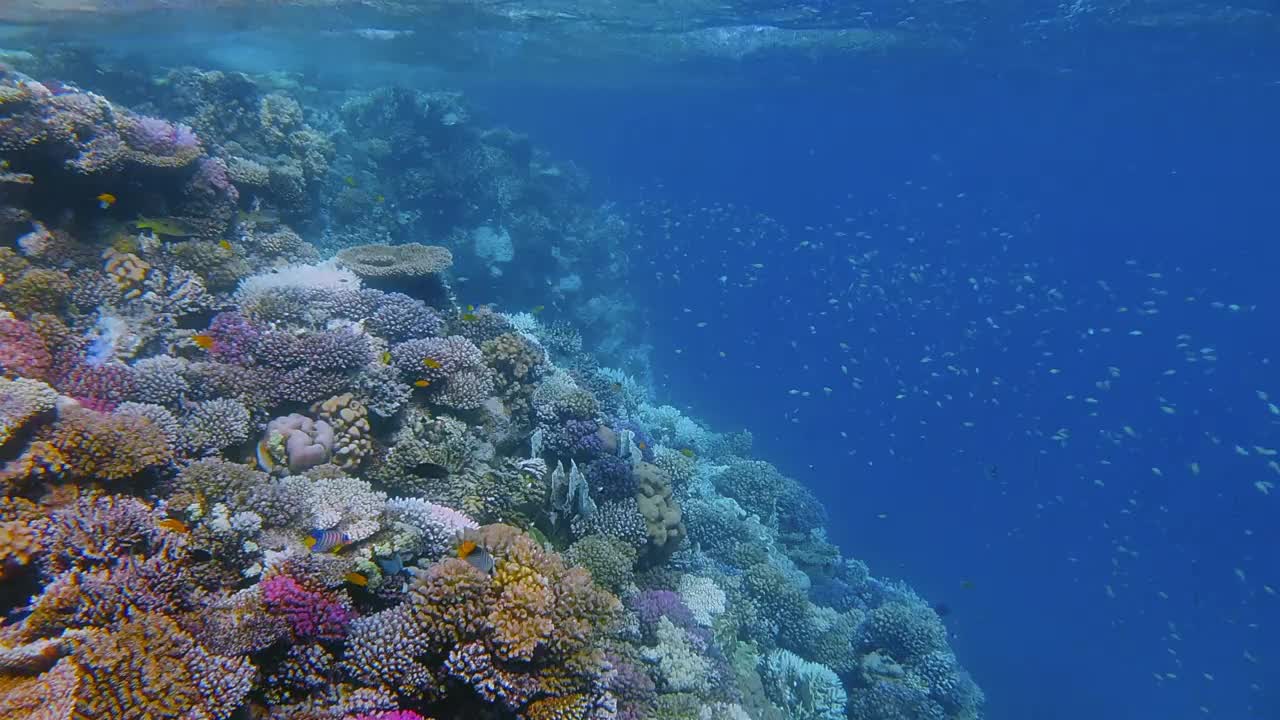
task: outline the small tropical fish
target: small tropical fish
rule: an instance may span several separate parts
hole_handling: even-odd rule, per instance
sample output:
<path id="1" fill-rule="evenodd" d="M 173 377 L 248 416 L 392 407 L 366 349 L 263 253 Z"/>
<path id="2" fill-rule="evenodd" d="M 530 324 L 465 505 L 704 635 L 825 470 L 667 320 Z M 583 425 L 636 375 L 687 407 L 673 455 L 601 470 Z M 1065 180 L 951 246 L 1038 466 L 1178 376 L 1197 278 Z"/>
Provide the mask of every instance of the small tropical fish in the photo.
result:
<path id="1" fill-rule="evenodd" d="M 458 557 L 482 572 L 490 575 L 496 567 L 496 562 L 490 553 L 472 540 L 463 540 L 458 547 Z"/>
<path id="2" fill-rule="evenodd" d="M 974 589 L 975 585 L 973 581 L 965 579 L 967 580 L 962 580 L 961 584 L 961 588 L 965 590 L 970 590 Z"/>
<path id="3" fill-rule="evenodd" d="M 539 314 L 545 310 L 545 305 L 535 305 L 531 310 L 532 314 Z"/>
<path id="4" fill-rule="evenodd" d="M 623 390 L 623 384 L 616 382 L 610 384 L 612 391 L 616 393 L 621 393 Z"/>
<path id="5" fill-rule="evenodd" d="M 694 458 L 695 454 L 693 450 L 689 448 L 683 448 L 679 450 L 679 453 L 688 458 Z"/>
<path id="6" fill-rule="evenodd" d="M 200 333 L 192 336 L 191 337 L 192 342 L 199 348 L 205 350 L 211 349 L 215 343 L 214 337 L 206 333 Z"/>
<path id="7" fill-rule="evenodd" d="M 347 534 L 335 529 L 313 530 L 303 542 L 312 552 L 318 553 L 331 552 L 336 553 L 351 542 Z"/>
<path id="8" fill-rule="evenodd" d="M 151 218 L 140 216 L 131 224 L 139 230 L 150 230 L 155 236 L 187 237 L 197 234 L 195 229 L 185 222 L 176 218 Z"/>
<path id="9" fill-rule="evenodd" d="M 421 462 L 410 469 L 410 472 L 421 477 L 431 479 L 443 479 L 449 477 L 449 470 L 443 466 L 436 463 L 428 462 Z"/>
<path id="10" fill-rule="evenodd" d="M 423 359 L 423 365 L 429 368 L 434 369 L 439 369 L 442 367 L 441 363 L 433 358 L 428 357 Z"/>
<path id="11" fill-rule="evenodd" d="M 645 441 L 641 441 L 637 443 L 637 447 L 641 450 L 647 450 L 648 448 L 647 443 L 643 442 Z"/>
<path id="12" fill-rule="evenodd" d="M 99 207 L 104 210 L 109 209 L 117 202 L 117 197 L 113 194 L 105 192 L 95 196 L 99 203 Z"/>
<path id="13" fill-rule="evenodd" d="M 380 356 L 381 362 L 385 365 L 390 365 L 392 361 L 392 355 L 390 351 L 383 351 Z"/>
<path id="14" fill-rule="evenodd" d="M 425 388 L 431 385 L 431 381 L 429 381 L 424 379 L 420 379 L 414 382 L 414 386 L 420 388 Z"/>
<path id="15" fill-rule="evenodd" d="M 189 527 L 183 521 L 171 518 L 167 518 L 161 520 L 156 523 L 156 527 L 167 531 L 184 534 L 189 532 Z"/>
<path id="16" fill-rule="evenodd" d="M 218 242 L 218 246 L 222 249 L 226 251 L 233 251 L 234 249 L 230 242 L 224 239 Z"/>
<path id="17" fill-rule="evenodd" d="M 379 204 L 381 204 L 385 202 L 385 196 L 381 194 L 378 194 L 375 198 L 375 202 Z"/>
<path id="18" fill-rule="evenodd" d="M 466 322 L 471 322 L 477 320 L 477 316 L 473 313 L 464 313 L 461 317 L 462 320 Z"/>
<path id="19" fill-rule="evenodd" d="M 376 561 L 386 576 L 394 576 L 404 571 L 405 567 L 404 557 L 399 553 L 395 553 L 387 558 L 378 558 Z"/>
<path id="20" fill-rule="evenodd" d="M 355 188 L 358 184 L 357 181 L 353 176 L 347 175 L 349 176 L 344 177 L 344 183 L 349 187 Z"/>
<path id="21" fill-rule="evenodd" d="M 361 573 L 357 572 L 350 572 L 344 575 L 344 580 L 349 583 L 361 587 L 365 587 L 368 585 L 369 581 L 368 577 Z"/>
<path id="22" fill-rule="evenodd" d="M 468 304 L 465 309 L 469 312 L 473 312 L 475 309 L 474 305 Z"/>

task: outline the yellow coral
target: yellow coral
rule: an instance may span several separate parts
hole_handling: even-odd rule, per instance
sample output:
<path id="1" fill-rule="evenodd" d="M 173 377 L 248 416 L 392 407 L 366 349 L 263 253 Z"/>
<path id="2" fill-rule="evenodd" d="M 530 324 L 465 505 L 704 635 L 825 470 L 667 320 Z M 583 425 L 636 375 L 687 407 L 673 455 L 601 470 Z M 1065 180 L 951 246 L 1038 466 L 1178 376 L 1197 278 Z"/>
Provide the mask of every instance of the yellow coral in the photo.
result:
<path id="1" fill-rule="evenodd" d="M 254 667 L 247 661 L 210 654 L 169 618 L 156 614 L 144 614 L 111 631 L 98 630 L 80 633 L 71 640 L 72 654 L 47 672 L 34 679 L 0 678 L 0 717 L 39 717 L 82 720 L 161 720 L 169 718 L 187 720 L 227 720 L 253 685 Z M 43 695 L 51 709 L 41 716 L 24 696 L 34 692 Z M 25 708 L 30 715 L 14 714 Z"/>
<path id="2" fill-rule="evenodd" d="M 107 414 L 79 407 L 70 407 L 62 412 L 49 437 L 49 444 L 60 452 L 72 474 L 107 481 L 122 480 L 169 461 L 172 457 L 172 451 L 162 430 L 145 417 Z"/>

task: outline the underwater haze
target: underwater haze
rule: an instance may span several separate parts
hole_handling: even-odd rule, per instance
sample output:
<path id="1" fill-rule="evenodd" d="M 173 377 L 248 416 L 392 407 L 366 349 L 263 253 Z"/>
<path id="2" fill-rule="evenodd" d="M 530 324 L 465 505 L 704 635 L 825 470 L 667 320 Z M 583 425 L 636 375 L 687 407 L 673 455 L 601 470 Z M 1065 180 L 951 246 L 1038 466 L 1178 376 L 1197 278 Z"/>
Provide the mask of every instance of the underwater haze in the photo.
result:
<path id="1" fill-rule="evenodd" d="M 6 0 L 0 17 L 0 718 L 125 718 L 419 720 L 426 718 L 859 720 L 1280 719 L 1280 281 L 1280 6 L 1261 0 L 1228 6 L 1180 0 L 589 3 L 569 1 Z"/>

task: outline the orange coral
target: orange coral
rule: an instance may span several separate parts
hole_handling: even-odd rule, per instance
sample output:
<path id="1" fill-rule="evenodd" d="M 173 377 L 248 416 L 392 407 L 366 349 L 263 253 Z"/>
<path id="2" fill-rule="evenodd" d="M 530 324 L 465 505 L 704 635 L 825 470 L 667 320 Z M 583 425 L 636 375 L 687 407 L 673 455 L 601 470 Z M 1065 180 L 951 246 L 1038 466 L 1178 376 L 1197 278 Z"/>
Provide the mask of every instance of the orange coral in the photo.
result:
<path id="1" fill-rule="evenodd" d="M 110 718 L 114 720 L 226 720 L 238 708 L 251 688 L 256 670 L 247 660 L 214 655 L 201 646 L 168 617 L 156 614 L 143 614 L 111 631 L 97 630 L 78 633 L 69 638 L 70 654 L 47 672 L 35 677 L 0 675 L 0 717 L 42 718 L 49 720 L 82 720 Z"/>
<path id="2" fill-rule="evenodd" d="M 162 718 L 182 718 L 186 720 L 224 720 L 237 708 L 251 687 L 255 672 L 248 660 L 213 655 L 200 646 L 171 620 L 163 615 L 149 614 L 123 624 L 117 631 L 89 633 L 76 643 L 72 658 L 83 672 L 84 682 L 77 701 L 77 712 L 81 717 L 123 720 L 158 720 Z"/>
<path id="3" fill-rule="evenodd" d="M 69 472 L 76 476 L 111 481 L 126 479 L 172 459 L 173 453 L 162 430 L 145 417 L 133 415 L 117 415 L 99 412 L 80 407 L 72 407 L 63 410 L 49 437 L 50 444 L 61 453 L 67 463 Z"/>
<path id="4" fill-rule="evenodd" d="M 617 598 L 595 587 L 585 569 L 566 567 L 561 558 L 515 528 L 504 525 L 491 525 L 464 533 L 479 548 L 466 560 L 451 557 L 435 564 L 413 582 L 407 603 L 352 623 L 346 662 L 360 678 L 414 697 L 429 697 L 444 690 L 446 677 L 467 683 L 479 698 L 521 712 L 537 699 L 566 698 L 561 704 L 545 703 L 542 717 L 578 717 L 568 710 L 579 705 L 571 696 L 580 695 L 585 708 L 612 701 L 602 684 L 608 667 L 598 646 L 622 608 Z M 487 568 L 486 557 L 494 559 L 489 573 L 471 563 Z"/>

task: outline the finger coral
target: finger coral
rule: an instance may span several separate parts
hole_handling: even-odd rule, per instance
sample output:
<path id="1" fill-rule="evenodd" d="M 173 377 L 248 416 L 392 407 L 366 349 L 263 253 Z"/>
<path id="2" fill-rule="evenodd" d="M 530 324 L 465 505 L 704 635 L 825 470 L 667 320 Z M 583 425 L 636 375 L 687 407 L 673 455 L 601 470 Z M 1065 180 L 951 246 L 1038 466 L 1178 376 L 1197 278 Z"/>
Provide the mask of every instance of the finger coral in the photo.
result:
<path id="1" fill-rule="evenodd" d="M 459 558 L 450 558 L 434 564 L 412 584 L 408 601 L 390 610 L 353 622 L 346 661 L 364 681 L 386 685 L 406 695 L 437 699 L 448 692 L 446 678 L 463 682 L 476 696 L 532 718 L 539 707 L 574 706 L 587 713 L 571 717 L 597 717 L 593 711 L 613 703 L 603 683 L 609 672 L 598 645 L 621 607 L 616 598 L 594 587 L 585 570 L 567 568 L 559 556 L 545 551 L 526 535 L 507 525 L 488 525 L 465 535 L 494 560 L 492 575 Z"/>

